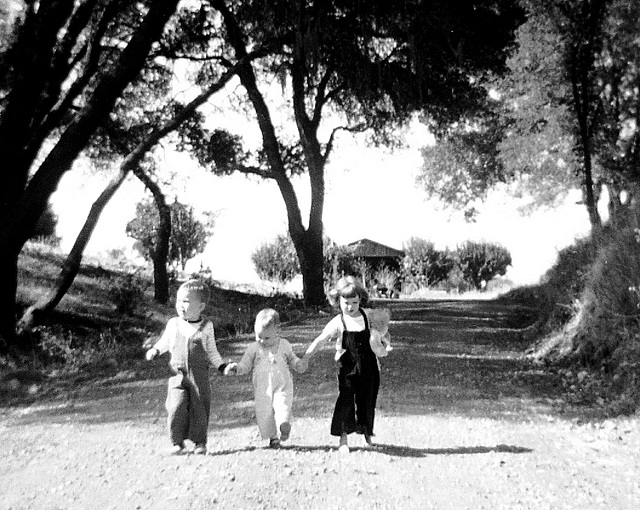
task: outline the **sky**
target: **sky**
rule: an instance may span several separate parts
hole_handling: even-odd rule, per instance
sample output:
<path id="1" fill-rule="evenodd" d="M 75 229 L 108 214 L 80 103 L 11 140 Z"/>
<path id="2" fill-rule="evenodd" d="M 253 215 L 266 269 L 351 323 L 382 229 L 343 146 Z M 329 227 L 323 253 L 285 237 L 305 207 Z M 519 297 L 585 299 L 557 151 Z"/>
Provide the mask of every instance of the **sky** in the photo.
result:
<path id="1" fill-rule="evenodd" d="M 460 215 L 443 209 L 442 205 L 428 200 L 424 192 L 414 182 L 421 166 L 420 148 L 426 138 L 420 127 L 408 133 L 408 148 L 392 153 L 342 140 L 337 146 L 326 171 L 327 183 L 324 218 L 325 233 L 338 244 L 346 244 L 365 238 L 399 249 L 413 236 L 434 242 L 437 248 L 453 247 L 467 240 L 498 242 L 510 250 L 513 262 L 506 276 L 517 284 L 535 283 L 554 262 L 558 251 L 590 230 L 584 205 L 576 204 L 580 193 L 571 195 L 564 206 L 552 211 L 541 211 L 528 216 L 519 215 L 516 202 L 503 193 L 495 193 L 482 204 L 476 223 L 466 223 Z M 285 205 L 275 183 L 242 176 L 216 177 L 198 170 L 187 158 L 168 155 L 165 163 L 187 179 L 180 179 L 181 185 L 173 191 L 181 201 L 191 202 L 196 210 L 215 212 L 217 216 L 213 234 L 203 254 L 186 266 L 188 271 L 197 270 L 200 265 L 210 268 L 213 278 L 222 281 L 253 284 L 259 282 L 251 261 L 251 254 L 259 245 L 287 232 Z M 64 177 L 52 199 L 52 206 L 58 217 L 57 235 L 62 238 L 62 250 L 70 249 L 91 205 L 108 180 L 93 175 L 90 179 L 82 169 L 74 169 Z M 143 186 L 131 176 L 105 209 L 87 249 L 87 255 L 105 254 L 110 249 L 131 250 L 132 241 L 125 236 L 125 225 L 135 215 L 135 205 L 143 195 Z M 295 182 L 305 219 L 308 213 L 308 185 L 305 177 Z"/>

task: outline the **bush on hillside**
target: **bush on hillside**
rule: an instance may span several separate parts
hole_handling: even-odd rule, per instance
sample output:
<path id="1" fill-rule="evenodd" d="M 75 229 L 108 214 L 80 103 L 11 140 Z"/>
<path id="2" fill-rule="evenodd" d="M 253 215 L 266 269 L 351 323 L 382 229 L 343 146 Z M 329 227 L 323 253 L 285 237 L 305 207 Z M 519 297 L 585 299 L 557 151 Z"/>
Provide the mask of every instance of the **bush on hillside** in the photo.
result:
<path id="1" fill-rule="evenodd" d="M 582 299 L 585 312 L 575 338 L 577 353 L 585 364 L 594 365 L 607 364 L 614 361 L 617 350 L 627 343 L 637 343 L 640 339 L 640 229 L 622 229 L 606 245 L 601 248 L 588 276 Z"/>
<path id="2" fill-rule="evenodd" d="M 616 413 L 633 411 L 640 402 L 640 229 L 636 220 L 629 226 L 608 225 L 601 234 L 599 244 L 587 237 L 560 252 L 556 263 L 546 274 L 541 285 L 525 290 L 521 289 L 506 295 L 505 299 L 515 299 L 518 294 L 529 297 L 531 304 L 536 304 L 541 316 L 537 329 L 538 337 L 543 337 L 532 347 L 531 356 L 540 361 L 576 366 L 576 370 L 593 369 L 593 373 L 605 376 L 598 384 L 599 397 L 608 397 L 610 411 Z"/>

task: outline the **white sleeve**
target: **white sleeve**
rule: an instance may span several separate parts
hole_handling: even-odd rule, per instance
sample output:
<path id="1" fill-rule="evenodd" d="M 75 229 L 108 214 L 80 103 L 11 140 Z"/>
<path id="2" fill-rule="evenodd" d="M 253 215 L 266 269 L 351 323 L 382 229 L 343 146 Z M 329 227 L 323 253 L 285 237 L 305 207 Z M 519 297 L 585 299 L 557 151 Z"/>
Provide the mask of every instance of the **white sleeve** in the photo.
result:
<path id="1" fill-rule="evenodd" d="M 340 315 L 339 315 L 330 320 L 318 337 L 311 343 L 306 352 L 306 355 L 313 355 L 316 351 L 320 349 L 321 345 L 334 339 L 341 337 L 343 328 Z"/>
<path id="2" fill-rule="evenodd" d="M 222 358 L 217 349 L 214 330 L 212 322 L 211 323 L 210 319 L 203 329 L 202 333 L 204 338 L 207 354 L 211 365 L 218 369 L 224 362 Z"/>
<path id="3" fill-rule="evenodd" d="M 325 326 L 321 334 L 327 341 L 336 339 L 341 337 L 344 329 L 342 321 L 339 315 L 331 319 L 329 323 Z"/>
<path id="4" fill-rule="evenodd" d="M 170 339 L 175 338 L 176 332 L 176 323 L 175 318 L 171 318 L 168 322 L 159 340 L 154 344 L 153 348 L 157 349 L 159 354 L 162 354 L 169 351 L 170 347 Z"/>

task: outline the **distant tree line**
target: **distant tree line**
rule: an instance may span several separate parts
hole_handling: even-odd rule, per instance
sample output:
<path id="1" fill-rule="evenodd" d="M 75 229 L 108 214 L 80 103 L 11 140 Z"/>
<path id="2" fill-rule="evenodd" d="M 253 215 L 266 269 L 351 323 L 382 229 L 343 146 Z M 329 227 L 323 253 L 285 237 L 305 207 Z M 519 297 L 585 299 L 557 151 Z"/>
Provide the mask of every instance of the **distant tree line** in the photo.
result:
<path id="1" fill-rule="evenodd" d="M 414 236 L 403 244 L 404 257 L 398 259 L 398 270 L 385 265 L 372 265 L 363 258 L 356 256 L 350 247 L 337 245 L 325 237 L 323 256 L 325 283 L 331 283 L 337 277 L 347 274 L 361 275 L 368 285 L 387 290 L 390 294 L 401 282 L 411 286 L 415 289 L 430 288 L 444 288 L 460 290 L 476 289 L 483 290 L 489 282 L 498 276 L 503 276 L 512 262 L 510 252 L 500 244 L 488 242 L 465 241 L 454 249 L 437 250 L 432 242 Z M 274 240 L 264 243 L 253 252 L 252 259 L 256 272 L 262 279 L 284 284 L 292 280 L 300 271 L 293 243 L 286 235 L 278 235 Z"/>

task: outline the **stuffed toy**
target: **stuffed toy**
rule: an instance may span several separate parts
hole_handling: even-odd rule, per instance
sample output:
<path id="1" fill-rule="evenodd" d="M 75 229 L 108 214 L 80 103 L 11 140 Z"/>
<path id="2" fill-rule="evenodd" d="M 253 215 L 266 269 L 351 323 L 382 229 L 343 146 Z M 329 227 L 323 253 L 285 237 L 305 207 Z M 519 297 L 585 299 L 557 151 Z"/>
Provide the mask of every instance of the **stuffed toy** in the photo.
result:
<path id="1" fill-rule="evenodd" d="M 384 357 L 393 349 L 390 342 L 389 328 L 390 316 L 390 310 L 387 308 L 382 308 L 378 309 L 372 309 L 368 311 L 368 315 L 371 333 L 370 338 L 370 342 L 373 352 L 379 357 Z"/>

